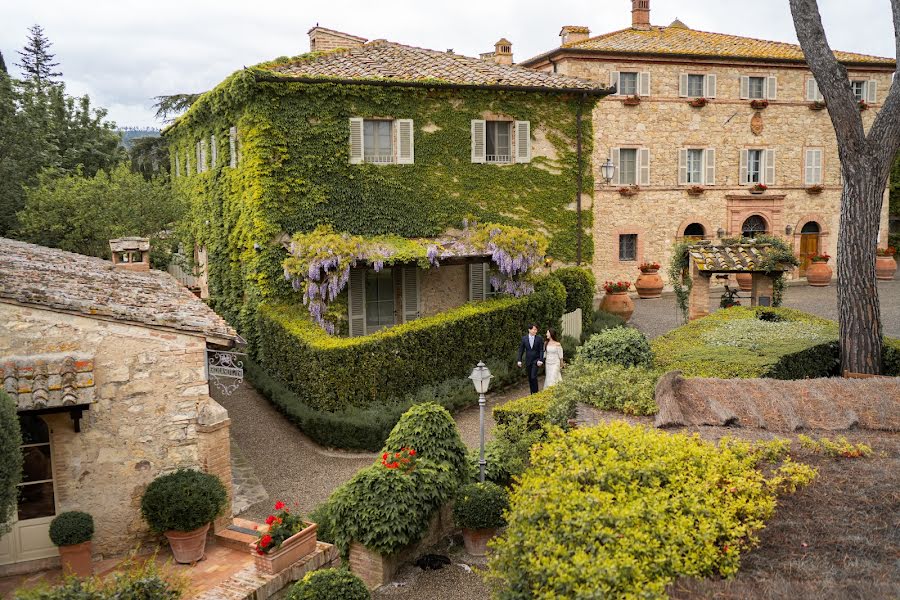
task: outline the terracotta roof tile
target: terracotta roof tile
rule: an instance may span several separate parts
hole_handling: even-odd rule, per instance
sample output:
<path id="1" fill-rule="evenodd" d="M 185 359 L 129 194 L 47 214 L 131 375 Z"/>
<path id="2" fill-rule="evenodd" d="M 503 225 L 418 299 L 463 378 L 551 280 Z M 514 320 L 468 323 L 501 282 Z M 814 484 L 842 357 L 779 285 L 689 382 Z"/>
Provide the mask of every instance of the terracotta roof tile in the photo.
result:
<path id="1" fill-rule="evenodd" d="M 569 89 L 602 90 L 602 86 L 588 80 L 537 71 L 516 66 L 500 65 L 493 62 L 451 53 L 419 48 L 381 40 L 376 40 L 356 48 L 342 49 L 324 53 L 305 55 L 280 65 L 267 65 L 262 68 L 278 75 L 324 79 L 390 80 L 401 82 L 436 82 L 485 86 L 536 87 L 550 89 Z"/>
<path id="2" fill-rule="evenodd" d="M 723 58 L 793 61 L 806 62 L 803 53 L 799 45 L 724 34 L 693 30 L 676 21 L 671 27 L 653 26 L 648 30 L 624 29 L 564 45 L 564 49 L 592 50 L 603 53 L 646 54 L 661 54 Z M 851 63 L 895 65 L 895 59 L 855 53 L 836 51 L 835 55 L 842 62 Z M 551 53 L 546 53 L 524 62 L 528 64 Z"/>
<path id="3" fill-rule="evenodd" d="M 68 406 L 90 404 L 94 402 L 94 357 L 88 354 L 53 353 L 49 354 L 26 356 L 10 356 L 0 357 L 0 387 L 16 402 L 18 411 L 32 410 Z"/>
<path id="4" fill-rule="evenodd" d="M 115 268 L 110 261 L 8 239 L 0 237 L 0 302 L 6 300 L 21 304 L 32 305 L 97 317 L 233 340 L 239 339 L 233 328 L 205 304 L 167 273 L 154 270 L 142 272 Z"/>
<path id="5" fill-rule="evenodd" d="M 743 244 L 721 245 L 714 245 L 709 242 L 701 242 L 690 247 L 688 251 L 691 259 L 700 271 L 717 272 L 727 272 L 762 271 L 760 267 L 771 247 L 767 245 Z"/>

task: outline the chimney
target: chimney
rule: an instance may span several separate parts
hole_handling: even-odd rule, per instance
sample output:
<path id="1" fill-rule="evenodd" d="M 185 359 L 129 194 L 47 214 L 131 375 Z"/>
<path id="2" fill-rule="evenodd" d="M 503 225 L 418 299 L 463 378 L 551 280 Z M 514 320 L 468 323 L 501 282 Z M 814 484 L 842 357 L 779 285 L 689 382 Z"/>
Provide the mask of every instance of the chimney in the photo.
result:
<path id="1" fill-rule="evenodd" d="M 651 28 L 650 23 L 650 0 L 632 0 L 632 28 L 639 30 L 648 30 Z"/>
<path id="2" fill-rule="evenodd" d="M 132 237 L 124 237 L 110 240 L 109 243 L 112 257 L 112 261 L 115 268 L 134 271 L 148 271 L 150 268 L 150 242 L 148 238 Z"/>
<path id="3" fill-rule="evenodd" d="M 496 64 L 507 65 L 513 65 L 512 43 L 504 38 L 502 38 L 495 43 L 495 50 L 493 54 L 493 60 Z"/>
<path id="4" fill-rule="evenodd" d="M 351 48 L 360 47 L 368 41 L 368 39 L 357 36 L 322 27 L 317 25 L 308 31 L 310 46 L 310 52 L 319 52 L 337 49 L 338 48 Z"/>
<path id="5" fill-rule="evenodd" d="M 586 40 L 590 37 L 590 31 L 588 27 L 584 26 L 563 26 L 560 32 L 561 46 L 575 43 Z"/>

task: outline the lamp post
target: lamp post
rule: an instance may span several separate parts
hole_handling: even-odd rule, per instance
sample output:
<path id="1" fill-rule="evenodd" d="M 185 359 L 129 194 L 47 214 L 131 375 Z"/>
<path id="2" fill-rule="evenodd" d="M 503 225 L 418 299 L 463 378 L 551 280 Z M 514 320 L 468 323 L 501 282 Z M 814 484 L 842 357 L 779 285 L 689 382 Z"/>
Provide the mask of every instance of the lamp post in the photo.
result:
<path id="1" fill-rule="evenodd" d="M 473 381 L 476 391 L 479 395 L 480 427 L 480 456 L 479 461 L 480 477 L 480 481 L 484 483 L 485 477 L 485 435 L 484 420 L 485 398 L 492 376 L 489 370 L 482 361 L 479 361 L 469 378 Z"/>
<path id="2" fill-rule="evenodd" d="M 605 181 L 608 186 L 613 178 L 615 174 L 615 166 L 609 157 L 607 158 L 605 163 L 600 166 L 601 175 Z"/>

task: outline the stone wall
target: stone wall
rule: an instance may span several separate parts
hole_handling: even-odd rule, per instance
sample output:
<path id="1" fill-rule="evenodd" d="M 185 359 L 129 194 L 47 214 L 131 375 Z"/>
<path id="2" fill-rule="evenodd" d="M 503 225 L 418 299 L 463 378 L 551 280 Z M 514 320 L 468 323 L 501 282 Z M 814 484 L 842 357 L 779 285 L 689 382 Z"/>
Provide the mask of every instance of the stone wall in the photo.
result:
<path id="1" fill-rule="evenodd" d="M 637 265 L 647 259 L 669 264 L 672 245 L 690 223 L 702 223 L 707 237 L 715 237 L 720 227 L 730 236 L 738 233 L 744 218 L 757 213 L 769 222 L 769 231 L 787 238 L 799 252 L 801 227 L 811 220 L 818 223 L 822 231 L 820 250 L 836 255 L 841 179 L 835 136 L 827 111 L 811 111 L 806 96 L 806 81 L 812 74 L 800 65 L 731 64 L 711 61 L 687 64 L 661 58 L 647 61 L 615 61 L 587 58 L 561 58 L 557 63 L 558 72 L 609 83 L 611 71 L 650 72 L 650 94 L 637 106 L 623 106 L 621 97 L 611 96 L 598 103 L 593 114 L 595 138 L 593 162 L 595 172 L 594 231 L 595 249 L 593 267 L 598 281 L 625 278 L 633 281 L 638 276 Z M 607 186 L 598 171 L 614 147 L 647 148 L 650 154 L 649 185 L 642 185 L 636 196 L 621 196 L 615 184 Z M 716 152 L 714 185 L 704 184 L 705 192 L 697 197 L 687 194 L 688 185 L 678 185 L 678 150 L 682 148 L 714 148 Z M 739 180 L 739 150 L 747 148 L 775 149 L 775 182 L 762 196 L 751 196 Z M 681 73 L 716 74 L 716 98 L 703 108 L 693 108 L 677 93 Z M 741 75 L 777 77 L 777 95 L 765 110 L 755 111 L 740 96 L 739 84 Z M 804 176 L 806 148 L 823 148 L 824 192 L 818 195 L 807 194 Z M 851 78 L 878 80 L 878 102 L 862 114 L 865 126 L 870 126 L 891 85 L 889 72 L 849 70 Z M 633 262 L 618 261 L 619 234 L 638 234 L 638 255 Z M 882 246 L 887 240 L 887 196 L 882 215 Z M 756 134 L 750 128 L 754 118 Z"/>
<path id="2" fill-rule="evenodd" d="M 57 512 L 79 509 L 93 514 L 96 530 L 93 546 L 95 553 L 106 556 L 127 552 L 137 545 L 154 539 L 140 515 L 140 498 L 147 484 L 159 475 L 180 467 L 206 469 L 220 476 L 230 491 L 231 487 L 227 413 L 210 398 L 204 371 L 206 342 L 203 338 L 45 310 L 0 303 L 0 356 L 75 351 L 94 354 L 95 402 L 84 414 L 79 434 L 74 431 L 70 417 L 64 413 L 45 416 L 51 432 Z M 198 414 L 206 414 L 205 425 L 198 425 Z"/>
<path id="3" fill-rule="evenodd" d="M 422 270 L 421 289 L 421 317 L 427 317 L 462 305 L 469 301 L 468 265 L 443 265 Z"/>

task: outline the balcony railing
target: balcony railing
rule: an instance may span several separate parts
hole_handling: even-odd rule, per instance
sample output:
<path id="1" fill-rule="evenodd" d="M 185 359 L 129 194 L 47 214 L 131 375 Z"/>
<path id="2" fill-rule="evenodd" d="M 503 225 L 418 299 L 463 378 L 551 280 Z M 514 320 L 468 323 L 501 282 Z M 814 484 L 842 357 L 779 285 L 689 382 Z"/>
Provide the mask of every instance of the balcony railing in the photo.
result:
<path id="1" fill-rule="evenodd" d="M 393 155 L 387 154 L 366 154 L 364 158 L 366 163 L 376 163 L 381 164 L 390 163 L 394 163 L 395 159 Z"/>
<path id="2" fill-rule="evenodd" d="M 509 154 L 487 154 L 486 157 L 486 162 L 491 163 L 511 163 L 511 158 Z"/>

